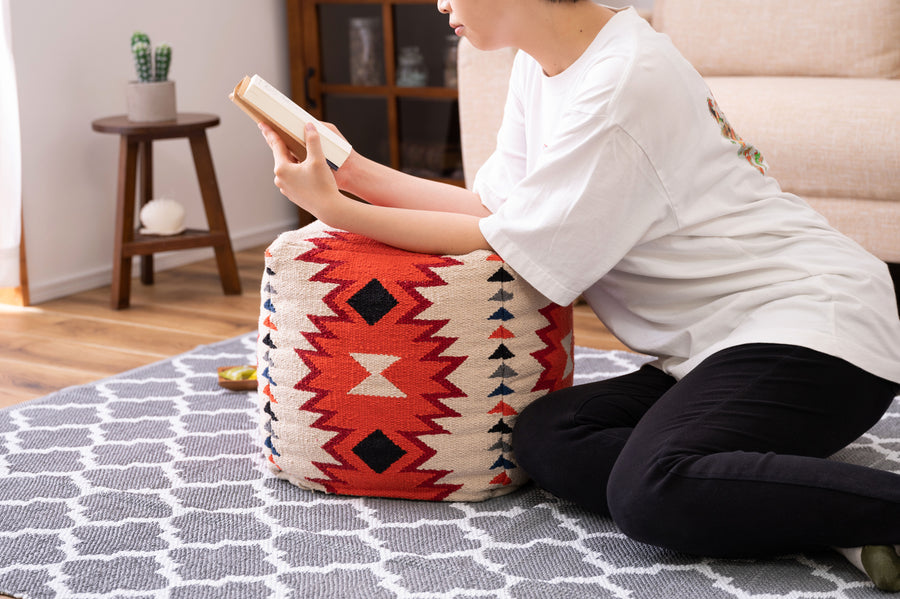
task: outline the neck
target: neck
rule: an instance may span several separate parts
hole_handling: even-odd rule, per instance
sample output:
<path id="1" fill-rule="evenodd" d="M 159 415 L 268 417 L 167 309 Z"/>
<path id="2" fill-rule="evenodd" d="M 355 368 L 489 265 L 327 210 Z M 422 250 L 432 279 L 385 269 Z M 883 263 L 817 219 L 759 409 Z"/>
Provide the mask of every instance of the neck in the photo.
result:
<path id="1" fill-rule="evenodd" d="M 589 46 L 602 28 L 615 14 L 612 10 L 596 4 L 591 0 L 572 3 L 551 3 L 544 0 L 528 4 L 535 9 L 528 30 L 524 31 L 517 46 L 538 61 L 547 76 L 555 76 L 562 72 L 577 60 Z"/>

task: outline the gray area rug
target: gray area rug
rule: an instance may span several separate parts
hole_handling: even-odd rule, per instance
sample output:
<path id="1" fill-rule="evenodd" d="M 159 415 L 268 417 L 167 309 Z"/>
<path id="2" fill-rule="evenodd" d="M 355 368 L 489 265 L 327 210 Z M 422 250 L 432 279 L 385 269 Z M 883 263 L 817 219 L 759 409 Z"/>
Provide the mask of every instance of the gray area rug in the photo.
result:
<path id="1" fill-rule="evenodd" d="M 832 553 L 793 555 L 762 561 L 701 560 L 637 543 L 623 537 L 609 519 L 593 516 L 532 486 L 483 503 L 422 503 L 399 500 L 337 497 L 301 490 L 268 474 L 257 439 L 255 393 L 226 391 L 216 386 L 216 366 L 254 362 L 256 333 L 191 351 L 176 358 L 0 411 L 0 592 L 22 598 L 219 598 L 294 597 L 307 599 L 452 598 L 674 598 L 707 599 L 731 598 L 856 599 L 886 596 L 874 590 L 854 568 Z M 835 458 L 900 471 L 900 400 L 881 423 Z M 617 375 L 638 367 L 641 357 L 623 352 L 598 352 L 578 348 L 575 383 Z"/>

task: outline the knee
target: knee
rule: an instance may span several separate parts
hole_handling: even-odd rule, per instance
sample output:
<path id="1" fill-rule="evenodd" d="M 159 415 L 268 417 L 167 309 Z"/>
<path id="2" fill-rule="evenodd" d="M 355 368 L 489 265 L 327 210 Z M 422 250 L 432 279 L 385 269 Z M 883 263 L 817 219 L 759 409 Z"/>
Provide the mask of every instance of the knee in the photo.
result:
<path id="1" fill-rule="evenodd" d="M 546 395 L 535 401 L 528 406 L 518 415 L 514 424 L 512 435 L 512 444 L 517 463 L 533 478 L 541 476 L 541 465 L 547 463 L 552 454 L 552 449 L 556 444 L 556 433 L 560 428 L 560 414 L 558 406 L 550 405 L 554 402 Z"/>
<path id="2" fill-rule="evenodd" d="M 630 538 L 643 542 L 652 537 L 656 519 L 656 512 L 653 505 L 654 490 L 648 480 L 648 474 L 645 468 L 637 467 L 623 467 L 618 463 L 611 473 L 607 489 L 607 498 L 610 514 L 620 531 Z"/>
<path id="3" fill-rule="evenodd" d="M 654 460 L 649 456 L 641 462 L 617 463 L 612 472 L 607 490 L 607 500 L 611 517 L 621 532 L 630 538 L 643 543 L 687 553 L 703 553 L 698 543 L 715 521 L 714 514 L 709 514 L 703 498 L 694 493 L 681 477 L 673 473 L 671 464 L 664 460 Z"/>
<path id="4" fill-rule="evenodd" d="M 642 463 L 617 463 L 611 474 L 607 490 L 607 500 L 611 517 L 621 532 L 630 538 L 647 544 L 664 547 L 673 547 L 673 542 L 681 533 L 680 528 L 687 523 L 687 515 L 679 512 L 679 500 L 671 491 L 668 478 L 661 468 L 648 459 Z"/>

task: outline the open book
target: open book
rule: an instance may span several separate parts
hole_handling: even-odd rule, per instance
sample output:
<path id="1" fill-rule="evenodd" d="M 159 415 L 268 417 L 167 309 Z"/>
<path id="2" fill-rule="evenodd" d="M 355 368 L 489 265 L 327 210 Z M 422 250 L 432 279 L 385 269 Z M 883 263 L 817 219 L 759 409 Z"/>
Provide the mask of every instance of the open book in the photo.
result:
<path id="1" fill-rule="evenodd" d="M 352 150 L 352 146 L 344 139 L 323 125 L 315 118 L 270 84 L 257 75 L 244 77 L 228 97 L 257 122 L 264 122 L 279 133 L 292 153 L 301 161 L 305 156 L 305 125 L 309 122 L 314 123 L 320 135 L 321 143 L 325 157 L 332 169 L 337 170 L 344 162 Z"/>

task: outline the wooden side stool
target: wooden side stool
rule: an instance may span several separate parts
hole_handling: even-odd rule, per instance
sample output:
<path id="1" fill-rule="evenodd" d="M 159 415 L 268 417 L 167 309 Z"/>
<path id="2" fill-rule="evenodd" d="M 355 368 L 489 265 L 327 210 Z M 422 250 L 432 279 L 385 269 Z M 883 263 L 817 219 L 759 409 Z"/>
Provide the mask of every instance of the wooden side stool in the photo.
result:
<path id="1" fill-rule="evenodd" d="M 130 295 L 132 257 L 141 256 L 141 281 L 145 284 L 153 284 L 153 254 L 157 252 L 210 247 L 214 249 L 224 294 L 241 294 L 241 286 L 205 130 L 220 123 L 219 117 L 211 114 L 191 113 L 180 113 L 175 120 L 156 122 L 134 122 L 121 115 L 98 119 L 92 122 L 93 131 L 120 134 L 116 226 L 111 301 L 112 309 L 128 308 Z M 141 207 L 152 199 L 153 175 L 152 142 L 157 139 L 188 138 L 199 183 L 209 230 L 186 229 L 183 233 L 171 236 L 145 235 L 135 231 L 135 199 L 138 161 L 140 157 L 140 189 L 139 202 Z"/>

